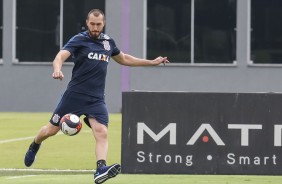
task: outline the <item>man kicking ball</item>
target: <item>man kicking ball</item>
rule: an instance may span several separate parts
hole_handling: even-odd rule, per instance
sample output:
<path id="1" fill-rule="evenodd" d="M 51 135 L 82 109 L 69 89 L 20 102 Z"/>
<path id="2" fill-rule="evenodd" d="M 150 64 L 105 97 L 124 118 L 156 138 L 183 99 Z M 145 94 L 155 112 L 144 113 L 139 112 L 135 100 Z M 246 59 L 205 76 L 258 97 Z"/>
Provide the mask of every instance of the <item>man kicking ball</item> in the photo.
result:
<path id="1" fill-rule="evenodd" d="M 92 130 L 96 143 L 95 151 L 97 163 L 97 168 L 94 174 L 94 180 L 96 184 L 102 183 L 111 178 L 116 176 L 120 172 L 121 168 L 120 164 L 106 165 L 106 160 L 108 152 L 108 112 L 106 106 L 104 97 L 107 68 L 110 58 L 113 58 L 118 64 L 129 66 L 153 66 L 168 63 L 167 58 L 160 56 L 153 60 L 148 60 L 134 57 L 119 50 L 116 45 L 113 39 L 106 34 L 102 33 L 105 25 L 105 15 L 100 9 L 93 9 L 87 14 L 86 23 L 88 30 L 80 33 L 71 38 L 61 50 L 57 54 L 53 62 L 53 78 L 62 80 L 64 76 L 61 69 L 64 62 L 71 56 L 74 58 L 74 65 L 72 73 L 72 77 L 62 97 L 49 122 L 41 128 L 31 144 L 25 156 L 24 162 L 27 167 L 31 166 L 40 147 L 42 142 L 48 138 L 57 134 L 60 129 L 59 124 L 60 120 L 65 114 L 72 113 L 80 116 L 85 115 L 84 121 Z"/>

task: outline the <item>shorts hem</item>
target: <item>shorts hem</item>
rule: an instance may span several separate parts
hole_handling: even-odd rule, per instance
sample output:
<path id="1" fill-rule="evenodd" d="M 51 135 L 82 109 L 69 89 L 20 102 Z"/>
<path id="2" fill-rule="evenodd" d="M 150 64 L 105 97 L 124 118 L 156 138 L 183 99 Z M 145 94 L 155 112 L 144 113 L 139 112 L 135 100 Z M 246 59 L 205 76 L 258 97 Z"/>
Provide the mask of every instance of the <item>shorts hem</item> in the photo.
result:
<path id="1" fill-rule="evenodd" d="M 102 124 L 108 127 L 108 122 L 102 121 L 101 119 L 97 118 L 98 117 L 93 115 L 89 115 L 85 117 L 89 118 L 93 118 L 96 119 L 98 123 Z"/>

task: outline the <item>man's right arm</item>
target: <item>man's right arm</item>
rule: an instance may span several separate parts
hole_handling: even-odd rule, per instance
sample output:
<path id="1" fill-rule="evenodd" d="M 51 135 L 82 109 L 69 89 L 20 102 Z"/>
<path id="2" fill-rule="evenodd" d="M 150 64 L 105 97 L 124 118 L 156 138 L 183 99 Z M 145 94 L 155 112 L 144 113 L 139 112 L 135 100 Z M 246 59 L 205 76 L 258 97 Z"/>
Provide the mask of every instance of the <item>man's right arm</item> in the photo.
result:
<path id="1" fill-rule="evenodd" d="M 64 77 L 64 76 L 61 70 L 62 66 L 62 65 L 71 54 L 69 51 L 65 50 L 60 50 L 56 56 L 53 62 L 53 72 L 52 76 L 54 79 L 58 79 L 62 80 Z"/>

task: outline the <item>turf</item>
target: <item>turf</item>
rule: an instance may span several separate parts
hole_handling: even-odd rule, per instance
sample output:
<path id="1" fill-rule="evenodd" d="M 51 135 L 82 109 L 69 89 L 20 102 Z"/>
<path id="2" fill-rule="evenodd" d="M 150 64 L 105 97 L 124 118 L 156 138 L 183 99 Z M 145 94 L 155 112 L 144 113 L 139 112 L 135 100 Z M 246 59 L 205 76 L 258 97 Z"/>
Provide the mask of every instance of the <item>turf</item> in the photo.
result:
<path id="1" fill-rule="evenodd" d="M 95 142 L 91 130 L 84 124 L 81 131 L 77 136 L 67 136 L 61 133 L 44 141 L 40 150 L 37 156 L 36 161 L 32 166 L 32 168 L 59 169 L 94 169 L 96 164 L 94 150 Z M 1 130 L 0 139 L 0 168 L 24 168 L 23 159 L 26 151 L 33 138 L 42 126 L 48 122 L 51 116 L 51 113 L 0 113 L 0 122 Z M 110 163 L 120 162 L 121 152 L 120 144 L 121 145 L 121 114 L 114 114 L 110 116 L 109 135 L 109 154 L 107 162 Z M 30 139 L 5 143 L 1 143 L 4 140 L 18 139 L 19 138 L 28 138 Z"/>
<path id="2" fill-rule="evenodd" d="M 0 113 L 0 169 L 0 184 L 48 184 L 52 183 L 57 184 L 80 184 L 93 183 L 93 176 L 92 172 L 95 167 L 95 161 L 94 150 L 95 142 L 89 127 L 83 126 L 82 130 L 78 135 L 71 137 L 65 135 L 61 133 L 45 141 L 37 157 L 36 161 L 30 170 L 26 170 L 23 161 L 24 155 L 28 147 L 34 136 L 38 131 L 40 127 L 46 124 L 50 118 L 51 113 Z M 233 184 L 282 184 L 282 176 L 264 176 L 216 175 L 136 175 L 120 174 L 115 178 L 106 182 L 108 184 L 173 184 L 177 183 L 194 184 L 200 183 Z M 110 114 L 109 139 L 109 153 L 107 162 L 110 164 L 116 162 L 120 163 L 121 153 L 121 114 Z M 43 169 L 35 171 L 31 169 Z M 62 169 L 69 172 L 59 171 Z M 67 170 L 77 170 L 72 172 Z"/>
<path id="3" fill-rule="evenodd" d="M 235 176 L 197 175 L 129 175 L 121 174 L 115 178 L 107 181 L 106 183 L 109 184 L 163 184 L 201 184 L 205 183 L 210 184 L 281 184 L 281 177 L 263 176 Z M 61 184 L 86 184 L 93 183 L 92 179 L 92 175 L 82 174 L 84 175 L 35 175 L 13 176 L 4 176 L 0 177 L 0 183 L 11 184 L 48 184 L 52 183 Z"/>

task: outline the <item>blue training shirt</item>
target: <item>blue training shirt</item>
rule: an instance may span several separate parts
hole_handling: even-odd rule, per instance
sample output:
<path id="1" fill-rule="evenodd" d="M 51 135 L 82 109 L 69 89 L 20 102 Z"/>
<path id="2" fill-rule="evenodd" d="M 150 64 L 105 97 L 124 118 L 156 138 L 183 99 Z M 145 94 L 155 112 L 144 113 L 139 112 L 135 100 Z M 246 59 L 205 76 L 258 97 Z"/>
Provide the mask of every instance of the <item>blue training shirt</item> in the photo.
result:
<path id="1" fill-rule="evenodd" d="M 85 94 L 100 98 L 104 97 L 105 89 L 105 83 L 107 71 L 107 66 L 111 56 L 119 55 L 120 51 L 116 46 L 114 40 L 105 34 L 101 33 L 98 39 L 91 38 L 88 33 L 88 31 L 86 31 L 78 34 L 71 38 L 65 45 L 62 49 L 70 52 L 74 60 L 74 67 L 72 71 L 72 76 L 71 80 L 68 85 L 67 90 Z"/>

